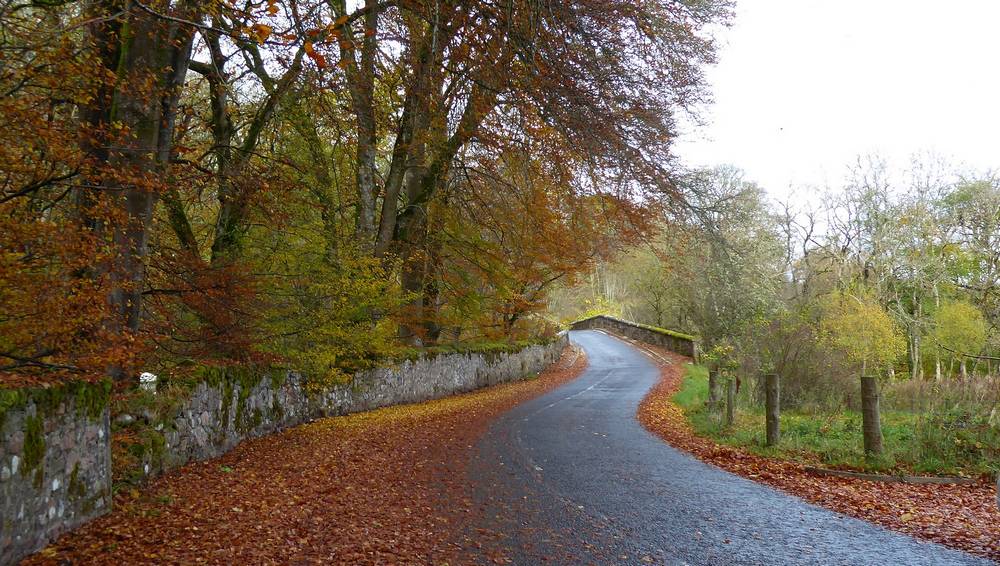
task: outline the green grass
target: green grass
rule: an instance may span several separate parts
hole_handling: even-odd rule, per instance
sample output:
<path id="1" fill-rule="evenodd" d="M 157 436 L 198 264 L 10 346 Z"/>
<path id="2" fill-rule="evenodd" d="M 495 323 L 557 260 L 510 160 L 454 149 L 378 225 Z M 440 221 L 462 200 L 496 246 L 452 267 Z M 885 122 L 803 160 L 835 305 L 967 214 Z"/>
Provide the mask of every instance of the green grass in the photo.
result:
<path id="1" fill-rule="evenodd" d="M 732 427 L 723 427 L 720 417 L 707 409 L 708 388 L 706 367 L 691 365 L 681 386 L 673 399 L 684 411 L 695 431 L 720 443 L 743 447 L 757 454 L 829 467 L 888 473 L 967 475 L 973 476 L 995 472 L 1000 466 L 1000 440 L 996 429 L 983 423 L 971 424 L 954 415 L 923 415 L 894 411 L 883 412 L 882 419 L 885 453 L 878 458 L 867 458 L 863 451 L 861 414 L 854 411 L 826 414 L 810 414 L 788 411 L 781 414 L 782 439 L 777 447 L 763 446 L 765 420 L 762 407 L 748 407 L 745 390 L 737 404 L 736 424 Z"/>

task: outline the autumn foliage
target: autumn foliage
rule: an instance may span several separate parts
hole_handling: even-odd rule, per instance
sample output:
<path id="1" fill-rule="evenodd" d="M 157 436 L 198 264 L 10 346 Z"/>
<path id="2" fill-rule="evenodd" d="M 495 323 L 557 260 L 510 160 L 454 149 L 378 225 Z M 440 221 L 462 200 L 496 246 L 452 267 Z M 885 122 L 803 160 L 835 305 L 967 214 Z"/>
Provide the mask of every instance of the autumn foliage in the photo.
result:
<path id="1" fill-rule="evenodd" d="M 350 371 L 392 351 L 399 345 L 512 336 L 536 331 L 548 288 L 587 269 L 592 260 L 641 235 L 658 208 L 682 203 L 670 150 L 675 113 L 703 97 L 701 66 L 713 58 L 713 42 L 703 29 L 728 17 L 726 2 L 579 2 L 560 4 L 390 0 L 357 3 L 265 0 L 241 4 L 155 0 L 119 3 L 33 2 L 0 7 L 0 90 L 0 375 L 5 384 L 109 375 L 127 381 L 143 370 L 179 374 L 196 364 L 280 363 L 322 374 Z"/>

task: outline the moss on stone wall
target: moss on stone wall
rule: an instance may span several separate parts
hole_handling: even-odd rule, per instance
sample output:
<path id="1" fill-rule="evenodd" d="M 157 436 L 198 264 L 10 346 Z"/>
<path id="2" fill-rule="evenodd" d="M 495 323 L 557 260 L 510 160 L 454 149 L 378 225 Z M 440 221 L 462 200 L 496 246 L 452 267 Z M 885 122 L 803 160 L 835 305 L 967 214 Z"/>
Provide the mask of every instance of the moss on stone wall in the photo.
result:
<path id="1" fill-rule="evenodd" d="M 196 373 L 206 385 L 219 389 L 222 396 L 222 422 L 224 427 L 228 426 L 230 416 L 234 415 L 233 426 L 235 430 L 242 432 L 255 428 L 254 421 L 258 418 L 256 414 L 247 415 L 246 403 L 251 393 L 261 382 L 265 377 L 269 379 L 271 384 L 275 391 L 282 386 L 287 376 L 287 371 L 276 368 L 269 368 L 258 366 L 232 366 L 226 367 L 206 366 L 199 369 Z M 232 406 L 235 391 L 236 397 L 235 415 Z"/>
<path id="2" fill-rule="evenodd" d="M 272 403 L 270 414 L 270 418 L 272 422 L 280 422 L 284 420 L 284 410 L 278 399 L 276 394 Z"/>
<path id="3" fill-rule="evenodd" d="M 25 435 L 23 451 L 24 466 L 20 470 L 25 477 L 43 462 L 46 448 L 44 429 L 43 417 L 37 414 L 27 416 L 25 420 Z"/>
<path id="4" fill-rule="evenodd" d="M 109 379 L 96 382 L 74 381 L 48 387 L 10 389 L 0 388 L 0 431 L 8 413 L 25 408 L 34 403 L 37 414 L 44 419 L 63 403 L 73 401 L 78 414 L 84 414 L 93 421 L 102 416 L 109 403 L 112 383 Z"/>
<path id="5" fill-rule="evenodd" d="M 78 500 L 86 495 L 86 487 L 83 481 L 80 480 L 79 475 L 79 462 L 75 463 L 71 473 L 68 485 L 68 493 L 71 501 L 74 501 Z"/>
<path id="6" fill-rule="evenodd" d="M 28 394 L 28 390 L 20 389 L 0 389 L 0 431 L 2 431 L 3 425 L 6 419 L 6 414 L 10 411 L 22 408 L 27 404 Z"/>
<path id="7" fill-rule="evenodd" d="M 660 334 L 692 342 L 697 341 L 695 336 L 650 325 L 640 324 L 635 324 L 637 327 Z"/>
<path id="8" fill-rule="evenodd" d="M 439 345 L 422 348 L 411 348 L 403 351 L 397 361 L 414 361 L 418 359 L 433 358 L 441 355 L 460 354 L 477 354 L 492 355 L 491 362 L 500 354 L 511 354 L 519 352 L 528 347 L 538 345 L 548 345 L 555 341 L 556 337 L 515 341 L 493 341 L 465 342 Z"/>
<path id="9" fill-rule="evenodd" d="M 288 370 L 279 368 L 273 368 L 269 371 L 272 389 L 276 392 L 282 388 L 287 380 L 288 374 Z"/>

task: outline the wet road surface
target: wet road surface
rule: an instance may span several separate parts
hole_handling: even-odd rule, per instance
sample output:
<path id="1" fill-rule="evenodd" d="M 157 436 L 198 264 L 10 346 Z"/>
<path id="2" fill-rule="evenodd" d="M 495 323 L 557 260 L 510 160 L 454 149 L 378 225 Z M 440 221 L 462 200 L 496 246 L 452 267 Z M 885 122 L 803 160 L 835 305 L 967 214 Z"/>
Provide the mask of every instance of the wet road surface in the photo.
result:
<path id="1" fill-rule="evenodd" d="M 476 482 L 476 501 L 485 511 L 479 523 L 467 527 L 484 541 L 483 563 L 501 554 L 516 564 L 990 564 L 983 559 L 895 533 L 815 506 L 775 490 L 728 473 L 679 452 L 646 431 L 635 418 L 638 404 L 658 378 L 658 369 L 639 351 L 619 340 L 597 331 L 573 331 L 570 338 L 587 352 L 589 367 L 578 379 L 546 395 L 521 405 L 497 420 L 479 443 L 471 474 Z"/>

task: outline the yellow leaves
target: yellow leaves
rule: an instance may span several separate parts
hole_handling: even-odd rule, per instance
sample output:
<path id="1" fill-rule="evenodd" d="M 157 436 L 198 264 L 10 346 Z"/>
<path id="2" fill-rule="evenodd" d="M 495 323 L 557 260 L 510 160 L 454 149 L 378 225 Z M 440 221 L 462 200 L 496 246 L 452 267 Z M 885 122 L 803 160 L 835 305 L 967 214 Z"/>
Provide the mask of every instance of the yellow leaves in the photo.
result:
<path id="1" fill-rule="evenodd" d="M 869 366 L 873 369 L 883 369 L 900 357 L 906 351 L 906 341 L 899 327 L 886 310 L 872 297 L 865 293 L 856 294 L 838 293 L 831 296 L 824 306 L 824 315 L 821 325 L 821 333 L 825 342 L 830 346 L 846 355 L 852 362 Z"/>
<path id="2" fill-rule="evenodd" d="M 948 301 L 935 313 L 934 320 L 935 327 L 932 336 L 938 344 L 955 351 L 974 353 L 979 351 L 985 343 L 987 334 L 987 326 L 984 315 L 975 305 L 962 301 Z"/>

